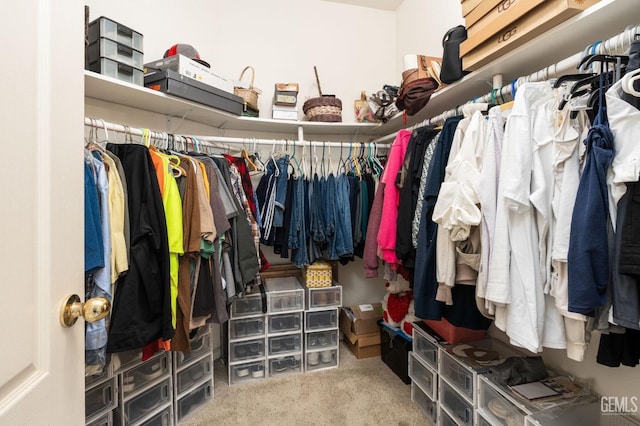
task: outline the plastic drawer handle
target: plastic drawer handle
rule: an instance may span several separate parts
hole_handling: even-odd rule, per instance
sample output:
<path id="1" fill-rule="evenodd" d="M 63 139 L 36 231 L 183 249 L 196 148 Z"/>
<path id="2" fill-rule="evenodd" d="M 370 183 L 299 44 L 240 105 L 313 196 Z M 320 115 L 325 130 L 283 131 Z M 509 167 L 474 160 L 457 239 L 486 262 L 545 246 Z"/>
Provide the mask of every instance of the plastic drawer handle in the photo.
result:
<path id="1" fill-rule="evenodd" d="M 112 402 L 112 389 L 111 384 L 103 389 L 103 401 L 106 406 Z"/>
<path id="2" fill-rule="evenodd" d="M 162 397 L 163 399 L 167 399 L 168 397 L 168 385 L 164 385 L 162 388 Z"/>
<path id="3" fill-rule="evenodd" d="M 209 385 L 207 385 L 204 390 L 206 397 L 210 397 L 211 395 L 211 386 Z"/>
<path id="4" fill-rule="evenodd" d="M 121 44 L 118 44 L 117 49 L 118 54 L 124 54 L 128 56 L 132 56 L 133 52 L 133 49 Z"/>
<path id="5" fill-rule="evenodd" d="M 129 75 L 133 75 L 133 67 L 127 65 L 122 63 L 118 63 L 118 72 L 121 73 L 125 73 Z"/>
<path id="6" fill-rule="evenodd" d="M 122 26 L 121 25 L 117 25 L 117 32 L 121 34 L 125 35 L 131 38 L 133 34 L 133 30 Z"/>
<path id="7" fill-rule="evenodd" d="M 472 391 L 473 389 L 472 382 L 472 378 L 468 376 L 465 376 L 465 386 L 467 391 Z"/>

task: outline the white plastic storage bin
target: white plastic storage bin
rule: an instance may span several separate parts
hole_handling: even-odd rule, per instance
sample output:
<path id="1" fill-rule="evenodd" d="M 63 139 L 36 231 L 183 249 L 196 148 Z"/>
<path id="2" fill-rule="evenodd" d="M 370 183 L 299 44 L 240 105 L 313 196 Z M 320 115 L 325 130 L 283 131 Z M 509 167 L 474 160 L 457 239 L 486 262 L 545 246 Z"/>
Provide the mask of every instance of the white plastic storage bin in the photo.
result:
<path id="1" fill-rule="evenodd" d="M 305 311 L 305 322 L 304 326 L 306 332 L 313 331 L 317 331 L 329 329 L 334 329 L 338 327 L 338 309 L 330 309 L 332 310 L 314 311 Z"/>
<path id="2" fill-rule="evenodd" d="M 208 353 L 212 353 L 211 329 L 207 327 L 207 331 L 191 340 L 191 353 L 181 352 L 173 352 L 173 358 L 175 361 L 175 369 L 179 371 L 185 366 L 189 364 L 194 360 L 199 358 Z"/>
<path id="3" fill-rule="evenodd" d="M 107 38 L 102 38 L 101 38 L 87 47 L 87 53 L 89 64 L 97 61 L 101 58 L 107 58 L 132 67 L 142 70 L 144 66 L 143 53 L 130 47 Z"/>
<path id="4" fill-rule="evenodd" d="M 165 407 L 161 409 L 158 413 L 153 414 L 146 419 L 142 420 L 139 424 L 141 426 L 172 426 L 174 417 L 173 410 L 173 404 L 170 404 Z"/>
<path id="5" fill-rule="evenodd" d="M 135 31 L 130 28 L 108 18 L 104 17 L 100 17 L 90 23 L 88 27 L 88 40 L 90 44 L 96 41 L 101 37 L 107 38 L 142 52 L 143 50 L 143 36 L 140 32 Z"/>
<path id="6" fill-rule="evenodd" d="M 206 355 L 205 357 L 180 371 L 175 374 L 175 379 L 176 397 L 181 397 L 186 392 L 207 379 L 213 379 L 213 359 L 211 355 Z"/>
<path id="7" fill-rule="evenodd" d="M 440 376 L 439 391 L 439 405 L 445 408 L 454 419 L 456 421 L 463 426 L 472 426 L 474 423 L 474 408 L 472 403 L 471 403 L 453 387 Z"/>
<path id="8" fill-rule="evenodd" d="M 123 401 L 129 396 L 148 386 L 151 383 L 162 377 L 166 377 L 170 376 L 170 360 L 168 352 L 164 352 L 159 356 L 150 359 L 138 365 L 127 370 L 121 374 L 121 378 L 120 389 Z"/>
<path id="9" fill-rule="evenodd" d="M 204 383 L 181 398 L 176 402 L 177 409 L 176 424 L 186 417 L 188 415 L 208 401 L 212 399 L 214 395 L 213 381 L 211 380 Z"/>
<path id="10" fill-rule="evenodd" d="M 460 391 L 473 403 L 474 401 L 475 375 L 474 371 L 464 366 L 451 355 L 445 352 L 442 353 L 440 359 L 441 366 L 439 370 L 439 374 L 450 382 Z"/>
<path id="11" fill-rule="evenodd" d="M 309 351 L 305 353 L 306 363 L 306 371 L 308 372 L 321 370 L 338 367 L 338 349 L 326 349 L 328 350 L 313 351 Z"/>
<path id="12" fill-rule="evenodd" d="M 340 307 L 342 304 L 342 287 L 334 282 L 335 283 L 331 287 L 305 288 L 306 300 L 306 310 L 325 309 L 333 307 Z"/>
<path id="13" fill-rule="evenodd" d="M 117 424 L 130 425 L 142 420 L 172 401 L 171 383 L 171 377 L 163 380 L 151 387 L 123 402 L 114 412 L 114 415 L 118 420 Z"/>
<path id="14" fill-rule="evenodd" d="M 294 354 L 276 358 L 269 359 L 269 377 L 280 377 L 303 372 L 302 358 L 302 354 Z"/>
<path id="15" fill-rule="evenodd" d="M 409 376 L 414 384 L 415 382 L 427 395 L 430 399 L 437 400 L 437 373 L 428 366 L 412 351 L 409 354 L 409 364 L 408 366 Z"/>
<path id="16" fill-rule="evenodd" d="M 413 329 L 412 335 L 413 341 L 413 351 L 415 355 L 434 369 L 438 370 L 438 360 L 439 346 L 432 336 L 420 327 L 420 323 L 415 323 Z"/>
<path id="17" fill-rule="evenodd" d="M 113 413 L 110 411 L 94 419 L 87 422 L 85 426 L 112 426 L 113 424 Z"/>
<path id="18" fill-rule="evenodd" d="M 302 312 L 296 312 L 287 314 L 269 315 L 268 318 L 268 333 L 270 334 L 287 333 L 299 331 L 302 331 Z"/>
<path id="19" fill-rule="evenodd" d="M 229 320 L 229 339 L 233 340 L 253 338 L 265 335 L 265 319 L 264 315 L 259 317 L 255 317 L 242 319 L 233 319 Z"/>
<path id="20" fill-rule="evenodd" d="M 102 374 L 96 375 L 85 376 L 85 389 L 88 389 L 113 377 L 113 366 L 111 362 L 108 362 L 105 366 Z"/>
<path id="21" fill-rule="evenodd" d="M 265 364 L 265 360 L 261 360 L 242 364 L 232 365 L 229 368 L 229 385 L 238 384 L 263 379 L 266 377 Z"/>
<path id="22" fill-rule="evenodd" d="M 236 298 L 231 304 L 231 318 L 239 318 L 243 317 L 264 315 L 262 295 L 259 293 L 254 293 L 252 294 L 246 295 L 240 298 Z"/>
<path id="23" fill-rule="evenodd" d="M 302 340 L 301 333 L 297 333 L 295 334 L 283 335 L 268 338 L 268 352 L 269 356 L 280 355 L 291 353 L 296 353 L 302 351 Z"/>
<path id="24" fill-rule="evenodd" d="M 328 331 L 310 332 L 306 334 L 306 345 L 305 349 L 310 350 L 328 348 L 333 348 L 338 346 L 339 340 L 339 334 L 338 330 L 326 330 Z"/>
<path id="25" fill-rule="evenodd" d="M 292 312 L 304 310 L 304 289 L 296 277 L 279 277 L 275 278 L 269 278 L 265 280 L 265 289 L 267 293 L 268 304 L 269 306 L 268 311 L 270 314 L 277 313 Z"/>
<path id="26" fill-rule="evenodd" d="M 244 341 L 234 342 L 229 342 L 229 362 L 234 363 L 251 360 L 265 356 L 265 339 L 263 338 Z"/>
<path id="27" fill-rule="evenodd" d="M 478 410 L 481 415 L 492 425 L 501 425 L 524 424 L 526 415 L 538 410 L 533 409 L 532 407 L 528 408 L 524 404 L 517 401 L 513 397 L 508 397 L 500 390 L 499 386 L 493 383 L 486 376 L 479 376 L 479 387 Z"/>
<path id="28" fill-rule="evenodd" d="M 117 382 L 115 377 L 113 377 L 85 391 L 85 418 L 89 420 L 103 413 L 113 410 L 117 405 Z"/>
<path id="29" fill-rule="evenodd" d="M 413 381 L 411 384 L 411 399 L 414 404 L 421 410 L 430 422 L 435 425 L 437 421 L 438 410 L 438 406 L 437 402 L 433 400 Z"/>
<path id="30" fill-rule="evenodd" d="M 106 58 L 101 58 L 98 60 L 89 64 L 89 70 L 112 78 L 132 84 L 142 86 L 144 82 L 144 75 L 143 71 L 128 65 Z"/>
<path id="31" fill-rule="evenodd" d="M 438 424 L 441 426 L 458 426 L 458 424 L 450 414 L 440 405 L 439 408 L 438 418 L 439 422 Z"/>

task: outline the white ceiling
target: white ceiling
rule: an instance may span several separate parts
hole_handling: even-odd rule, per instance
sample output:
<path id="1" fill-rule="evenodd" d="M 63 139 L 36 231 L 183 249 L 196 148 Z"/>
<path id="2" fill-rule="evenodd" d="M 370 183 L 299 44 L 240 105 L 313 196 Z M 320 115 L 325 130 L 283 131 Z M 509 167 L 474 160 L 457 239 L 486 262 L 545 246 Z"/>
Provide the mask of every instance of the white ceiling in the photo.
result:
<path id="1" fill-rule="evenodd" d="M 323 0 L 328 1 L 339 3 L 349 4 L 353 5 L 373 8 L 378 9 L 393 11 L 397 10 L 398 6 L 402 3 L 403 0 Z"/>

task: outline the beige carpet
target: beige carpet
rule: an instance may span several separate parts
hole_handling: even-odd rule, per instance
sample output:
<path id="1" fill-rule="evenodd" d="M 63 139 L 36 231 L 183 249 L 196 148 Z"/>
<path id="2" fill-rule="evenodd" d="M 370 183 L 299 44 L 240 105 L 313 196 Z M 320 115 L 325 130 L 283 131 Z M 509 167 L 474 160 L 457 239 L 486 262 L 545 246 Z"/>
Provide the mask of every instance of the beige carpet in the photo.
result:
<path id="1" fill-rule="evenodd" d="M 188 416 L 181 422 L 181 426 L 228 425 L 347 425 L 351 426 L 364 425 L 425 425 L 429 423 L 424 415 L 411 401 L 411 385 L 405 385 L 379 357 L 357 360 L 345 345 L 341 343 L 339 364 L 338 368 L 278 378 L 269 378 L 251 383 L 228 386 L 227 368 L 220 360 L 216 360 L 214 369 L 215 379 L 213 400 Z"/>

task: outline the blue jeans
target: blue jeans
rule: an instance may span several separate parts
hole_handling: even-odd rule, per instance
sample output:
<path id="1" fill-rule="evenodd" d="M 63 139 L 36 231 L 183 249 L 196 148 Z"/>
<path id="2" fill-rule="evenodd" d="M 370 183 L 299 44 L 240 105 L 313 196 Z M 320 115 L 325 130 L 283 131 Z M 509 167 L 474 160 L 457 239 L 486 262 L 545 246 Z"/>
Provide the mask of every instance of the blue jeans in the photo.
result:
<path id="1" fill-rule="evenodd" d="M 293 250 L 292 257 L 292 263 L 297 267 L 301 267 L 309 263 L 306 242 L 306 231 L 304 185 L 304 179 L 300 178 L 294 181 L 294 191 L 292 209 L 291 225 L 289 237 L 289 248 Z"/>
<path id="2" fill-rule="evenodd" d="M 269 161 L 266 166 L 266 174 L 277 174 L 276 181 L 275 209 L 272 227 L 283 227 L 284 212 L 287 190 L 288 169 L 289 163 L 289 155 L 285 155 L 274 161 Z"/>

